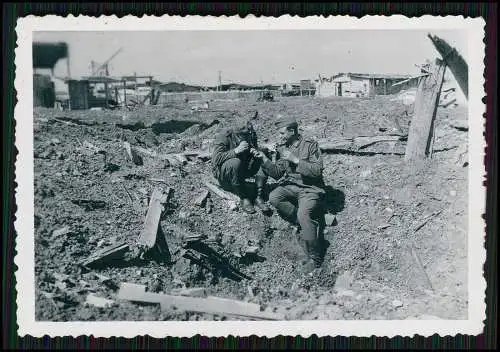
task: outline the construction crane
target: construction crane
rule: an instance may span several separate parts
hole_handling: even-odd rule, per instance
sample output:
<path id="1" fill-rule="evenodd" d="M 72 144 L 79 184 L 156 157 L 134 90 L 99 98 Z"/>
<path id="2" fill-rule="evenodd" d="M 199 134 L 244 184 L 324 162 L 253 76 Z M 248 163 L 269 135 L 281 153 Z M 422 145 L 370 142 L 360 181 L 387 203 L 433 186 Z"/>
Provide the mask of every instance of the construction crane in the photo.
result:
<path id="1" fill-rule="evenodd" d="M 94 61 L 92 61 L 92 76 L 94 76 L 100 71 L 103 69 L 105 70 L 105 75 L 108 76 L 109 76 L 108 66 L 109 62 L 115 58 L 123 49 L 124 48 L 120 48 L 109 58 L 102 64 L 96 69 L 94 69 Z"/>

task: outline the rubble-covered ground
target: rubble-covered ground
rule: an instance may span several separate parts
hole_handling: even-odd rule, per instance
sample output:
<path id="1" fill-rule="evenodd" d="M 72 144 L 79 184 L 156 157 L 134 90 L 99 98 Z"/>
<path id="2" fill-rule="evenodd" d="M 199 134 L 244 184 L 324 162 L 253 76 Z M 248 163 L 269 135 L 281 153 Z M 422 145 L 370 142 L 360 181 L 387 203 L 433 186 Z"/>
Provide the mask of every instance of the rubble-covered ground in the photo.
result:
<path id="1" fill-rule="evenodd" d="M 261 142 L 273 142 L 273 118 L 278 114 L 294 115 L 301 124 L 303 134 L 320 139 L 381 135 L 394 133 L 407 134 L 413 110 L 390 97 L 370 99 L 291 97 L 272 102 L 232 101 L 213 101 L 208 111 L 192 111 L 188 105 L 143 107 L 134 111 L 66 111 L 34 109 L 36 319 L 55 321 L 128 320 L 190 320 L 237 319 L 229 316 L 160 309 L 159 305 L 141 305 L 117 298 L 118 285 L 122 282 L 141 284 L 151 291 L 174 294 L 190 288 L 204 287 L 208 295 L 256 303 L 289 319 L 467 319 L 467 181 L 468 167 L 464 157 L 468 133 L 450 126 L 467 119 L 466 108 L 438 109 L 433 158 L 410 168 L 404 162 L 405 141 L 381 142 L 356 152 L 324 152 L 324 176 L 329 188 L 328 208 L 337 221 L 326 229 L 325 237 L 330 243 L 322 270 L 311 275 L 303 274 L 298 266 L 303 252 L 292 237 L 291 228 L 274 213 L 270 217 L 258 212 L 252 215 L 228 208 L 228 202 L 210 193 L 211 211 L 194 204 L 194 199 L 204 191 L 203 179 L 211 176 L 211 162 L 193 157 L 182 167 L 174 166 L 159 158 L 143 156 L 143 165 L 136 165 L 126 157 L 124 142 L 161 153 L 208 148 L 213 137 L 225 128 L 252 118 Z M 133 246 L 143 228 L 150 195 L 155 187 L 175 190 L 161 219 L 159 235 L 165 238 L 171 256 L 138 259 L 125 256 L 99 268 L 89 269 L 80 265 L 86 258 L 109 245 L 123 242 Z M 250 279 L 235 281 L 218 272 L 200 266 L 179 255 L 184 232 L 207 235 L 214 248 Z M 86 302 L 89 294 L 110 300 L 107 306 Z M 258 246 L 258 256 L 244 255 L 250 246 Z M 100 201 L 92 209 L 77 200 Z"/>

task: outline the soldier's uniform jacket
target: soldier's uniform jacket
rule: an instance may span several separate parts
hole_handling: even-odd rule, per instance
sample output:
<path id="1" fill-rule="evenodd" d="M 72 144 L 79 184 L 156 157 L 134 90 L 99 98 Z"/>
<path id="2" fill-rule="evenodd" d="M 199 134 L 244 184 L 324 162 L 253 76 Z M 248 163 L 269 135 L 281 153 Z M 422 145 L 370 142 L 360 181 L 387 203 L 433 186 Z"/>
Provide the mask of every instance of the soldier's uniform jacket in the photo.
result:
<path id="1" fill-rule="evenodd" d="M 222 133 L 214 142 L 212 156 L 212 169 L 216 174 L 224 162 L 230 159 L 238 157 L 239 158 L 249 162 L 252 157 L 249 151 L 238 156 L 235 154 L 234 149 L 239 145 L 242 140 L 246 140 L 249 145 L 249 149 L 253 147 L 257 149 L 257 135 L 251 126 L 247 126 L 247 128 L 242 135 L 233 129 L 229 129 Z"/>
<path id="2" fill-rule="evenodd" d="M 294 184 L 301 187 L 307 188 L 312 191 L 324 193 L 323 166 L 323 162 L 319 146 L 317 142 L 311 139 L 305 138 L 300 134 L 297 139 L 292 145 L 284 147 L 300 159 L 299 164 L 294 164 L 286 160 L 277 157 L 277 161 L 273 164 L 270 160 L 262 165 L 264 172 L 276 180 L 280 180 L 280 184 Z"/>

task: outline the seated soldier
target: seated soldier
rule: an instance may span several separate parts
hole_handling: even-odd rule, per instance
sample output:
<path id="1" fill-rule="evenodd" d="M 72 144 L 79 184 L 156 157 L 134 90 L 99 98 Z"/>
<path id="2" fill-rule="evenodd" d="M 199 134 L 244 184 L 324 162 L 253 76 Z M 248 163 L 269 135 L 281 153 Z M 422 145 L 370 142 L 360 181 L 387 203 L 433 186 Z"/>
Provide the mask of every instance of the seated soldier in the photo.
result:
<path id="1" fill-rule="evenodd" d="M 293 119 L 282 118 L 277 123 L 279 130 L 282 148 L 274 163 L 263 153 L 256 151 L 252 151 L 255 156 L 263 160 L 262 168 L 265 174 L 279 181 L 279 186 L 269 194 L 269 202 L 275 207 L 282 218 L 301 229 L 304 248 L 310 260 L 305 266 L 311 269 L 321 267 L 324 257 L 325 251 L 322 233 L 324 225 L 324 219 L 323 202 L 325 194 L 325 186 L 323 178 L 323 162 L 318 143 L 304 137 L 298 133 L 298 123 Z"/>
<path id="2" fill-rule="evenodd" d="M 245 179 L 254 176 L 257 189 L 256 205 L 264 212 L 269 212 L 270 209 L 263 198 L 263 194 L 267 179 L 261 168 L 262 160 L 253 156 L 250 152 L 251 148 L 257 149 L 257 137 L 255 132 L 251 123 L 247 121 L 244 125 L 234 129 L 229 129 L 215 140 L 212 161 L 213 173 L 215 177 L 219 182 L 222 188 L 239 196 L 241 201 L 241 208 L 248 213 L 256 213 L 252 203 L 249 199 L 248 191 L 245 184 Z"/>

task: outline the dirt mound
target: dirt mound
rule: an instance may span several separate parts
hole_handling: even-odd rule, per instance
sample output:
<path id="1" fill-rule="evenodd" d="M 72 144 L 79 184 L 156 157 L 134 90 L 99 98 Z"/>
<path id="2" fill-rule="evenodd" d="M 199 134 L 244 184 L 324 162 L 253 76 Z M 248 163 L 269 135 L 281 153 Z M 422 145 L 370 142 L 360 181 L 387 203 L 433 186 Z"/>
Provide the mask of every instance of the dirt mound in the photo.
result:
<path id="1" fill-rule="evenodd" d="M 311 276 L 302 274 L 298 264 L 303 256 L 302 250 L 291 236 L 291 228 L 275 214 L 269 217 L 259 213 L 250 215 L 229 208 L 227 201 L 210 194 L 211 212 L 193 202 L 206 189 L 202 181 L 211 175 L 210 161 L 189 156 L 186 165 L 172 165 L 165 159 L 145 155 L 143 165 L 135 165 L 125 154 L 124 142 L 161 154 L 206 149 L 215 135 L 224 129 L 248 120 L 253 121 L 261 142 L 273 141 L 274 117 L 278 114 L 295 116 L 301 124 L 302 133 L 317 138 L 357 137 L 390 134 L 407 134 L 412 112 L 410 107 L 383 97 L 372 99 L 318 99 L 291 97 L 272 102 L 214 101 L 210 111 L 191 111 L 185 106 L 150 107 L 135 111 L 80 111 L 64 112 L 39 108 L 34 112 L 35 200 L 35 227 L 36 317 L 42 320 L 181 320 L 214 319 L 213 315 L 188 313 L 151 306 L 142 306 L 117 299 L 116 290 L 120 282 L 143 284 L 150 290 L 168 292 L 202 286 L 211 295 L 257 303 L 283 313 L 289 319 L 397 319 L 428 314 L 457 319 L 466 317 L 467 168 L 457 162 L 458 152 L 467 142 L 465 133 L 450 126 L 450 121 L 463 119 L 465 112 L 459 109 L 439 109 L 436 129 L 435 154 L 427 163 L 411 170 L 403 164 L 404 141 L 375 144 L 365 149 L 366 155 L 347 153 L 324 154 L 325 179 L 329 187 L 329 211 L 336 216 L 336 224 L 327 228 L 325 236 L 330 244 L 323 268 Z M 133 245 L 142 230 L 150 196 L 155 187 L 172 187 L 175 192 L 159 225 L 172 258 L 152 258 L 116 260 L 107 266 L 89 271 L 77 265 L 96 251 L 121 242 Z M 223 270 L 203 267 L 182 256 L 183 239 L 180 233 L 207 235 L 211 248 L 248 279 L 234 280 Z M 98 307 L 84 303 L 89 293 L 114 301 L 113 307 Z M 257 255 L 245 254 L 250 247 L 257 248 Z"/>

